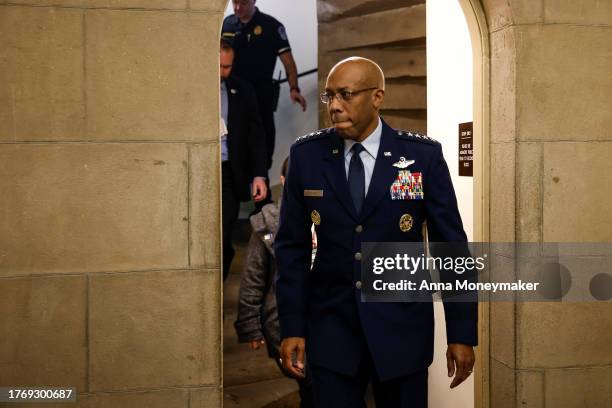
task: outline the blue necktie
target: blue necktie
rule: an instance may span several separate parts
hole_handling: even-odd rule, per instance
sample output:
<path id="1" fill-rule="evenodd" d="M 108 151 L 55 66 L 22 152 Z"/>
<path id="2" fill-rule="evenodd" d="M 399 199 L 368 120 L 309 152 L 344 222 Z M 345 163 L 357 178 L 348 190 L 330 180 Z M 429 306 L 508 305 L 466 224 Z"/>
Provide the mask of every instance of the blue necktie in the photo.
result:
<path id="1" fill-rule="evenodd" d="M 349 187 L 353 202 L 358 214 L 360 213 L 365 196 L 365 173 L 363 163 L 360 157 L 360 153 L 366 149 L 359 143 L 355 143 L 351 149 L 353 153 L 349 165 L 348 179 Z"/>

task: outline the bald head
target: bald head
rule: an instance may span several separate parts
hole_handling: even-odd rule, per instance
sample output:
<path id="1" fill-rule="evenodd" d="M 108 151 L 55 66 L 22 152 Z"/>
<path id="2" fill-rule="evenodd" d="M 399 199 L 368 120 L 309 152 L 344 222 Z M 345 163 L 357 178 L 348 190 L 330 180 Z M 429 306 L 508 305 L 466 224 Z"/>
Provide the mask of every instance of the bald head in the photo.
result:
<path id="1" fill-rule="evenodd" d="M 379 122 L 379 111 L 383 101 L 385 84 L 384 75 L 378 64 L 371 60 L 359 57 L 352 57 L 341 61 L 332 68 L 327 78 L 326 87 L 327 101 L 327 109 L 331 120 L 337 132 L 341 137 L 361 142 L 375 130 Z"/>
<path id="2" fill-rule="evenodd" d="M 333 76 L 347 77 L 353 79 L 360 86 L 375 87 L 379 89 L 385 90 L 385 81 L 383 71 L 377 63 L 369 59 L 361 57 L 350 57 L 339 62 L 329 71 L 328 80 Z"/>

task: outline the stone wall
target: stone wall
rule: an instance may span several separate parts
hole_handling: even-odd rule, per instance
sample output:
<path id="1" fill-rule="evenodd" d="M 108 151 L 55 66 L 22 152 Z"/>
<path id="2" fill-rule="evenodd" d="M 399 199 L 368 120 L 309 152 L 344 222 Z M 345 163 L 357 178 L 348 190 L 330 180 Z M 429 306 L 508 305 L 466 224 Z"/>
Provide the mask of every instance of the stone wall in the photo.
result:
<path id="1" fill-rule="evenodd" d="M 221 366 L 218 124 L 217 78 L 219 29 L 226 0 L 0 0 L 0 190 L 1 194 L 0 253 L 0 385 L 61 385 L 78 387 L 80 407 L 220 407 Z M 610 179 L 612 67 L 610 59 L 612 8 L 607 0 L 481 0 L 488 24 L 490 47 L 489 113 L 489 233 L 491 241 L 611 241 Z M 604 304 L 498 304 L 490 305 L 490 387 L 491 407 L 603 407 L 609 402 L 612 377 L 610 307 Z M 334 0 L 335 7 L 322 15 L 321 30 L 334 20 L 342 35 L 321 45 L 321 72 L 353 48 L 375 52 L 375 44 L 394 44 L 407 53 L 402 60 L 380 57 L 389 76 L 400 78 L 387 93 L 415 94 L 425 68 L 423 56 L 417 52 L 421 34 L 396 25 L 388 15 L 417 13 L 422 2 Z M 396 108 L 407 125 L 423 122 L 424 103 Z M 370 32 L 357 17 L 366 14 L 379 20 L 379 29 Z M 360 39 L 351 45 L 351 34 Z"/>
<path id="2" fill-rule="evenodd" d="M 80 407 L 220 407 L 221 365 L 219 198 L 218 94 L 208 90 L 218 87 L 218 35 L 226 0 L 89 0 L 0 0 L 0 191 L 2 196 L 0 230 L 0 386 L 76 386 Z"/>
<path id="3" fill-rule="evenodd" d="M 609 108 L 612 98 L 612 60 L 609 55 L 612 44 L 612 3 L 604 0 L 482 0 L 488 19 L 491 52 L 490 105 L 490 241 L 547 242 L 612 241 L 612 192 L 609 187 L 612 183 L 612 115 Z M 496 408 L 515 407 L 605 407 L 612 401 L 612 324 L 610 303 L 552 303 L 490 304 L 490 377 L 491 406 Z"/>

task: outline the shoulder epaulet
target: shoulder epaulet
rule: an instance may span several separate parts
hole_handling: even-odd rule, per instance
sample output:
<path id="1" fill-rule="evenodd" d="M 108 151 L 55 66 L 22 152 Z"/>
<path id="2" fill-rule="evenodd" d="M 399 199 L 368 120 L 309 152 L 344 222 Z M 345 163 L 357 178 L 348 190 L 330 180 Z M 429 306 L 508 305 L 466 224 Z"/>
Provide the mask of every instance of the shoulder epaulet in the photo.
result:
<path id="1" fill-rule="evenodd" d="M 412 140 L 418 142 L 426 143 L 429 144 L 438 145 L 441 143 L 436 140 L 432 138 L 422 134 L 415 132 L 410 132 L 398 130 L 397 135 L 405 139 Z"/>
<path id="2" fill-rule="evenodd" d="M 324 129 L 308 134 L 307 134 L 296 139 L 294 144 L 298 145 L 309 141 L 316 140 L 328 134 L 329 130 L 330 129 Z"/>

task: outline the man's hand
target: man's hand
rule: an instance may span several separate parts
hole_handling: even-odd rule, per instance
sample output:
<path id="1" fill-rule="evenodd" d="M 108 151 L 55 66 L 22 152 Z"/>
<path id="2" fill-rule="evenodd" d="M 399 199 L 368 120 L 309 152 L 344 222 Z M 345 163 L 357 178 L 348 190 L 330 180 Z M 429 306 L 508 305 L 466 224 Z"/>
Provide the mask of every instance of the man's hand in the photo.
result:
<path id="1" fill-rule="evenodd" d="M 265 341 L 262 339 L 257 339 L 259 340 L 254 340 L 249 342 L 249 347 L 253 350 L 258 350 L 261 346 L 265 344 Z"/>
<path id="2" fill-rule="evenodd" d="M 280 348 L 280 353 L 281 357 L 280 362 L 287 373 L 289 373 L 296 378 L 305 378 L 304 371 L 305 341 L 305 339 L 301 337 L 289 337 L 282 340 Z M 292 357 L 295 352 L 296 360 L 294 364 Z"/>
<path id="3" fill-rule="evenodd" d="M 264 177 L 254 177 L 252 185 L 252 197 L 255 202 L 262 201 L 266 197 L 267 193 L 267 188 Z"/>
<path id="4" fill-rule="evenodd" d="M 295 103 L 299 103 L 301 107 L 303 112 L 306 111 L 307 104 L 305 98 L 301 95 L 302 94 L 295 89 L 290 92 L 290 94 L 291 100 Z"/>
<path id="5" fill-rule="evenodd" d="M 455 376 L 450 386 L 451 389 L 456 387 L 469 377 L 473 370 L 475 359 L 474 351 L 472 346 L 461 344 L 449 344 L 446 352 L 448 373 L 449 377 Z"/>

